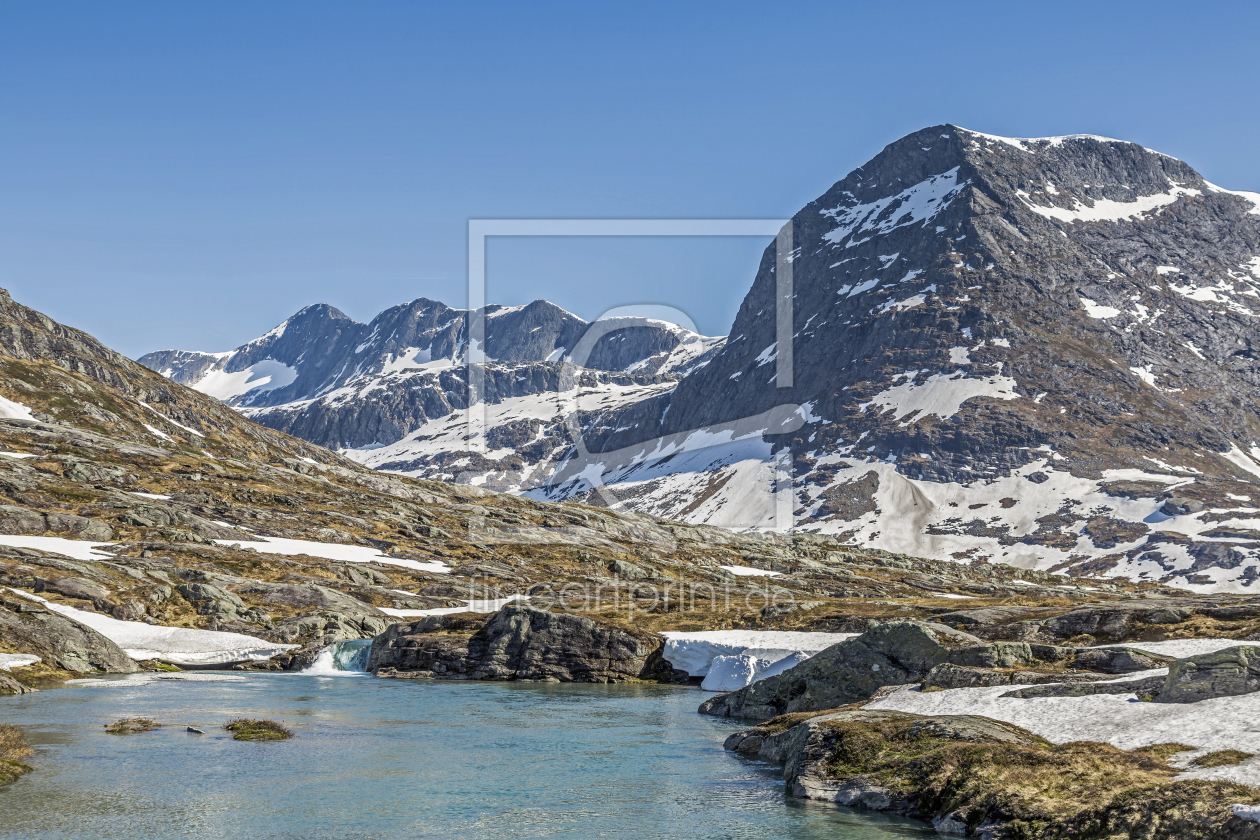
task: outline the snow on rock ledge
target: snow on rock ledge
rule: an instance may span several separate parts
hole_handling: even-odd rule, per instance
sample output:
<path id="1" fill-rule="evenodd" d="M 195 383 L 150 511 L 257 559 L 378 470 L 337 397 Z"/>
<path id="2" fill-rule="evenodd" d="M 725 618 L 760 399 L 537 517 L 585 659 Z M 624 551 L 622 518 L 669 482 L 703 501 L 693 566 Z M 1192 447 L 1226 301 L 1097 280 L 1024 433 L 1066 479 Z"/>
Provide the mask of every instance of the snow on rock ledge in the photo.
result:
<path id="1" fill-rule="evenodd" d="M 298 645 L 272 643 L 262 639 L 242 634 L 148 624 L 143 622 L 127 621 L 54 603 L 30 593 L 12 589 L 14 593 L 39 603 L 48 609 L 66 616 L 96 631 L 115 643 L 130 657 L 138 661 L 156 659 L 178 665 L 200 666 L 264 660 Z"/>
<path id="2" fill-rule="evenodd" d="M 14 654 L 0 653 L 0 670 L 10 671 L 15 668 L 25 667 L 31 665 L 36 664 L 42 661 L 40 657 L 27 654 Z"/>
<path id="3" fill-rule="evenodd" d="M 665 632 L 666 642 L 663 656 L 675 667 L 686 671 L 693 677 L 704 677 L 702 688 L 712 691 L 732 691 L 786 670 L 806 660 L 826 648 L 858 635 L 851 633 L 821 633 L 807 632 L 730 630 L 694 632 Z"/>

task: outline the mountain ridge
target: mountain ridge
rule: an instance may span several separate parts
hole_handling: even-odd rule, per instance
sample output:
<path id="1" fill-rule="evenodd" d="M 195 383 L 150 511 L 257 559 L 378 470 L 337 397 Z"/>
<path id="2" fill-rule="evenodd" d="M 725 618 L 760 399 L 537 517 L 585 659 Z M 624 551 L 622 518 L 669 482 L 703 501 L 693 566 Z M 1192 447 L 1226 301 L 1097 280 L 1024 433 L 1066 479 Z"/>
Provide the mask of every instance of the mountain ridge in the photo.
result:
<path id="1" fill-rule="evenodd" d="M 1017 140 L 944 125 L 906 135 L 832 186 L 792 218 L 794 377 L 789 389 L 775 383 L 775 245 L 768 247 L 726 339 L 695 365 L 664 381 L 617 384 L 587 378 L 590 402 L 510 392 L 487 396 L 489 422 L 514 443 L 482 452 L 468 446 L 451 401 L 409 429 L 406 421 L 390 429 L 397 439 L 344 450 L 361 463 L 408 474 L 462 481 L 553 500 L 572 498 L 733 528 L 810 529 L 904 553 L 1159 579 L 1193 587 L 1249 587 L 1260 570 L 1260 545 L 1253 486 L 1260 473 L 1260 364 L 1253 319 L 1260 315 L 1260 195 L 1217 188 L 1175 158 L 1123 141 L 1085 135 Z M 349 393 L 345 401 L 364 411 L 374 398 Z M 305 409 L 275 407 L 265 424 Z M 568 431 L 581 429 L 580 448 Z"/>

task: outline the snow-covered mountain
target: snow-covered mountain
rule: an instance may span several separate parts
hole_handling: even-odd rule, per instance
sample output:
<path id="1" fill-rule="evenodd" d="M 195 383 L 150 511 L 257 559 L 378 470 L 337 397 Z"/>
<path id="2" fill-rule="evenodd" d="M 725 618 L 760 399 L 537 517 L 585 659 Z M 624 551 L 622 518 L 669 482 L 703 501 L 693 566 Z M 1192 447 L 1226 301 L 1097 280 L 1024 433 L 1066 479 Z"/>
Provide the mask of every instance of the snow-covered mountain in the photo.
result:
<path id="1" fill-rule="evenodd" d="M 1090 136 L 1016 140 L 940 125 L 899 139 L 794 216 L 792 223 L 793 384 L 777 387 L 775 245 L 769 247 L 725 343 L 692 339 L 698 351 L 684 363 L 644 370 L 593 362 L 568 381 L 543 351 L 573 344 L 558 330 L 524 358 L 488 366 L 485 449 L 474 448 L 453 380 L 440 386 L 447 399 L 423 414 L 392 413 L 396 391 L 382 356 L 361 368 L 344 352 L 306 382 L 296 364 L 290 380 L 237 404 L 260 421 L 311 440 L 360 449 L 352 456 L 379 469 L 479 483 L 554 500 L 574 498 L 714 525 L 810 529 L 903 553 L 1166 581 L 1181 586 L 1249 590 L 1260 576 L 1260 335 L 1260 196 L 1215 187 L 1182 162 L 1134 144 Z M 143 361 L 177 376 L 195 367 L 202 381 L 231 364 L 154 353 Z M 237 371 L 279 355 L 251 349 L 268 337 L 238 350 Z M 338 439 L 336 420 L 355 415 L 354 427 L 379 431 Z M 356 343 L 389 335 L 385 327 L 353 333 Z M 375 388 L 347 391 L 352 379 L 367 374 Z M 350 330 L 330 315 L 329 330 Z"/>
<path id="2" fill-rule="evenodd" d="M 705 337 L 666 321 L 631 317 L 601 319 L 598 339 L 580 343 L 592 325 L 545 300 L 518 307 L 488 306 L 483 313 L 487 362 L 481 392 L 493 408 L 487 444 L 493 449 L 523 450 L 532 443 L 530 464 L 517 455 L 505 466 L 485 459 L 460 465 L 453 453 L 465 447 L 464 411 L 468 406 L 467 357 L 470 314 L 424 298 L 389 309 L 365 325 L 324 304 L 309 306 L 264 335 L 232 351 L 216 353 L 170 350 L 147 354 L 139 361 L 168 377 L 224 401 L 255 420 L 389 470 L 454 480 L 476 471 L 476 483 L 512 491 L 528 485 L 538 463 L 552 461 L 553 448 L 568 448 L 557 413 L 576 408 L 601 411 L 668 390 L 681 375 L 706 364 L 725 339 Z M 571 364 L 574 351 L 584 357 L 581 368 Z M 506 473 L 487 482 L 486 472 Z"/>

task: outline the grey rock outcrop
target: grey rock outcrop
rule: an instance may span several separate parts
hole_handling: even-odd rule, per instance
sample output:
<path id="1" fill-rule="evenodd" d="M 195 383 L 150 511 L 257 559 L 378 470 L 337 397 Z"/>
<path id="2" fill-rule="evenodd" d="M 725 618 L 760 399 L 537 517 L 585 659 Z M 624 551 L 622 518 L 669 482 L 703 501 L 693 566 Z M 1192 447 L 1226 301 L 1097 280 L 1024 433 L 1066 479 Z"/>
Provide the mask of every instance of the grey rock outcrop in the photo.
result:
<path id="1" fill-rule="evenodd" d="M 75 673 L 101 672 L 130 673 L 138 671 L 140 667 L 114 643 L 94 630 L 37 604 L 14 597 L 0 598 L 0 640 L 13 649 L 40 656 L 43 661 L 51 666 Z"/>
<path id="2" fill-rule="evenodd" d="M 37 691 L 21 683 L 4 671 L 0 671 L 0 696 L 22 695 Z"/>
<path id="3" fill-rule="evenodd" d="M 1046 685 L 1039 685 L 1013 690 L 1001 696 L 1005 698 L 1030 699 L 1054 697 L 1078 697 L 1104 694 L 1113 695 L 1135 694 L 1140 699 L 1151 699 L 1157 697 L 1166 685 L 1166 676 L 1155 676 L 1140 679 L 1115 682 L 1108 681 L 1104 682 L 1064 681 Z"/>
<path id="4" fill-rule="evenodd" d="M 472 635 L 436 634 L 431 630 L 443 628 L 443 622 L 429 618 L 416 623 L 395 625 L 373 641 L 368 668 L 379 676 L 405 676 L 441 679 L 502 680 L 534 680 L 567 682 L 686 681 L 685 673 L 676 671 L 660 658 L 664 639 L 654 634 L 632 631 L 599 623 L 587 617 L 547 611 L 514 603 L 498 611 Z"/>
<path id="5" fill-rule="evenodd" d="M 0 505 L 0 533 L 11 534 L 43 534 L 47 532 L 78 539 L 106 542 L 113 538 L 115 532 L 108 524 L 85 517 L 64 513 L 42 513 L 10 505 Z"/>
<path id="6" fill-rule="evenodd" d="M 1247 645 L 1185 658 L 1173 663 L 1163 687 L 1155 701 L 1161 703 L 1189 703 L 1212 698 L 1249 694 L 1260 691 L 1260 647 Z"/>

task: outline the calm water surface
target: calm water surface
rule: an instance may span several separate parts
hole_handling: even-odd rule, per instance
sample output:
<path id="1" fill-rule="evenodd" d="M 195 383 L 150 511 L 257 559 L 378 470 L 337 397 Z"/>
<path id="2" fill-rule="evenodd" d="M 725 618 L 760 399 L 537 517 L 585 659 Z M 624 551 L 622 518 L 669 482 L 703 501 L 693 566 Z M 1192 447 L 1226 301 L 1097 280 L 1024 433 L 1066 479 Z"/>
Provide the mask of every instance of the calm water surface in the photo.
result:
<path id="1" fill-rule="evenodd" d="M 40 753 L 28 760 L 37 770 L 0 792 L 0 837 L 161 840 L 169 838 L 303 838 L 341 840 L 572 838 L 689 838 L 873 840 L 934 836 L 922 826 L 784 798 L 780 769 L 722 751 L 722 740 L 739 726 L 695 713 L 705 693 L 680 687 L 429 682 L 261 674 L 219 681 L 116 681 L 0 699 L 0 720 L 27 728 Z M 290 742 L 236 743 L 218 726 L 235 715 L 282 719 L 298 733 Z M 105 735 L 103 723 L 139 714 L 173 724 L 152 733 L 128 736 Z M 208 730 L 202 737 L 183 730 L 190 723 Z"/>

